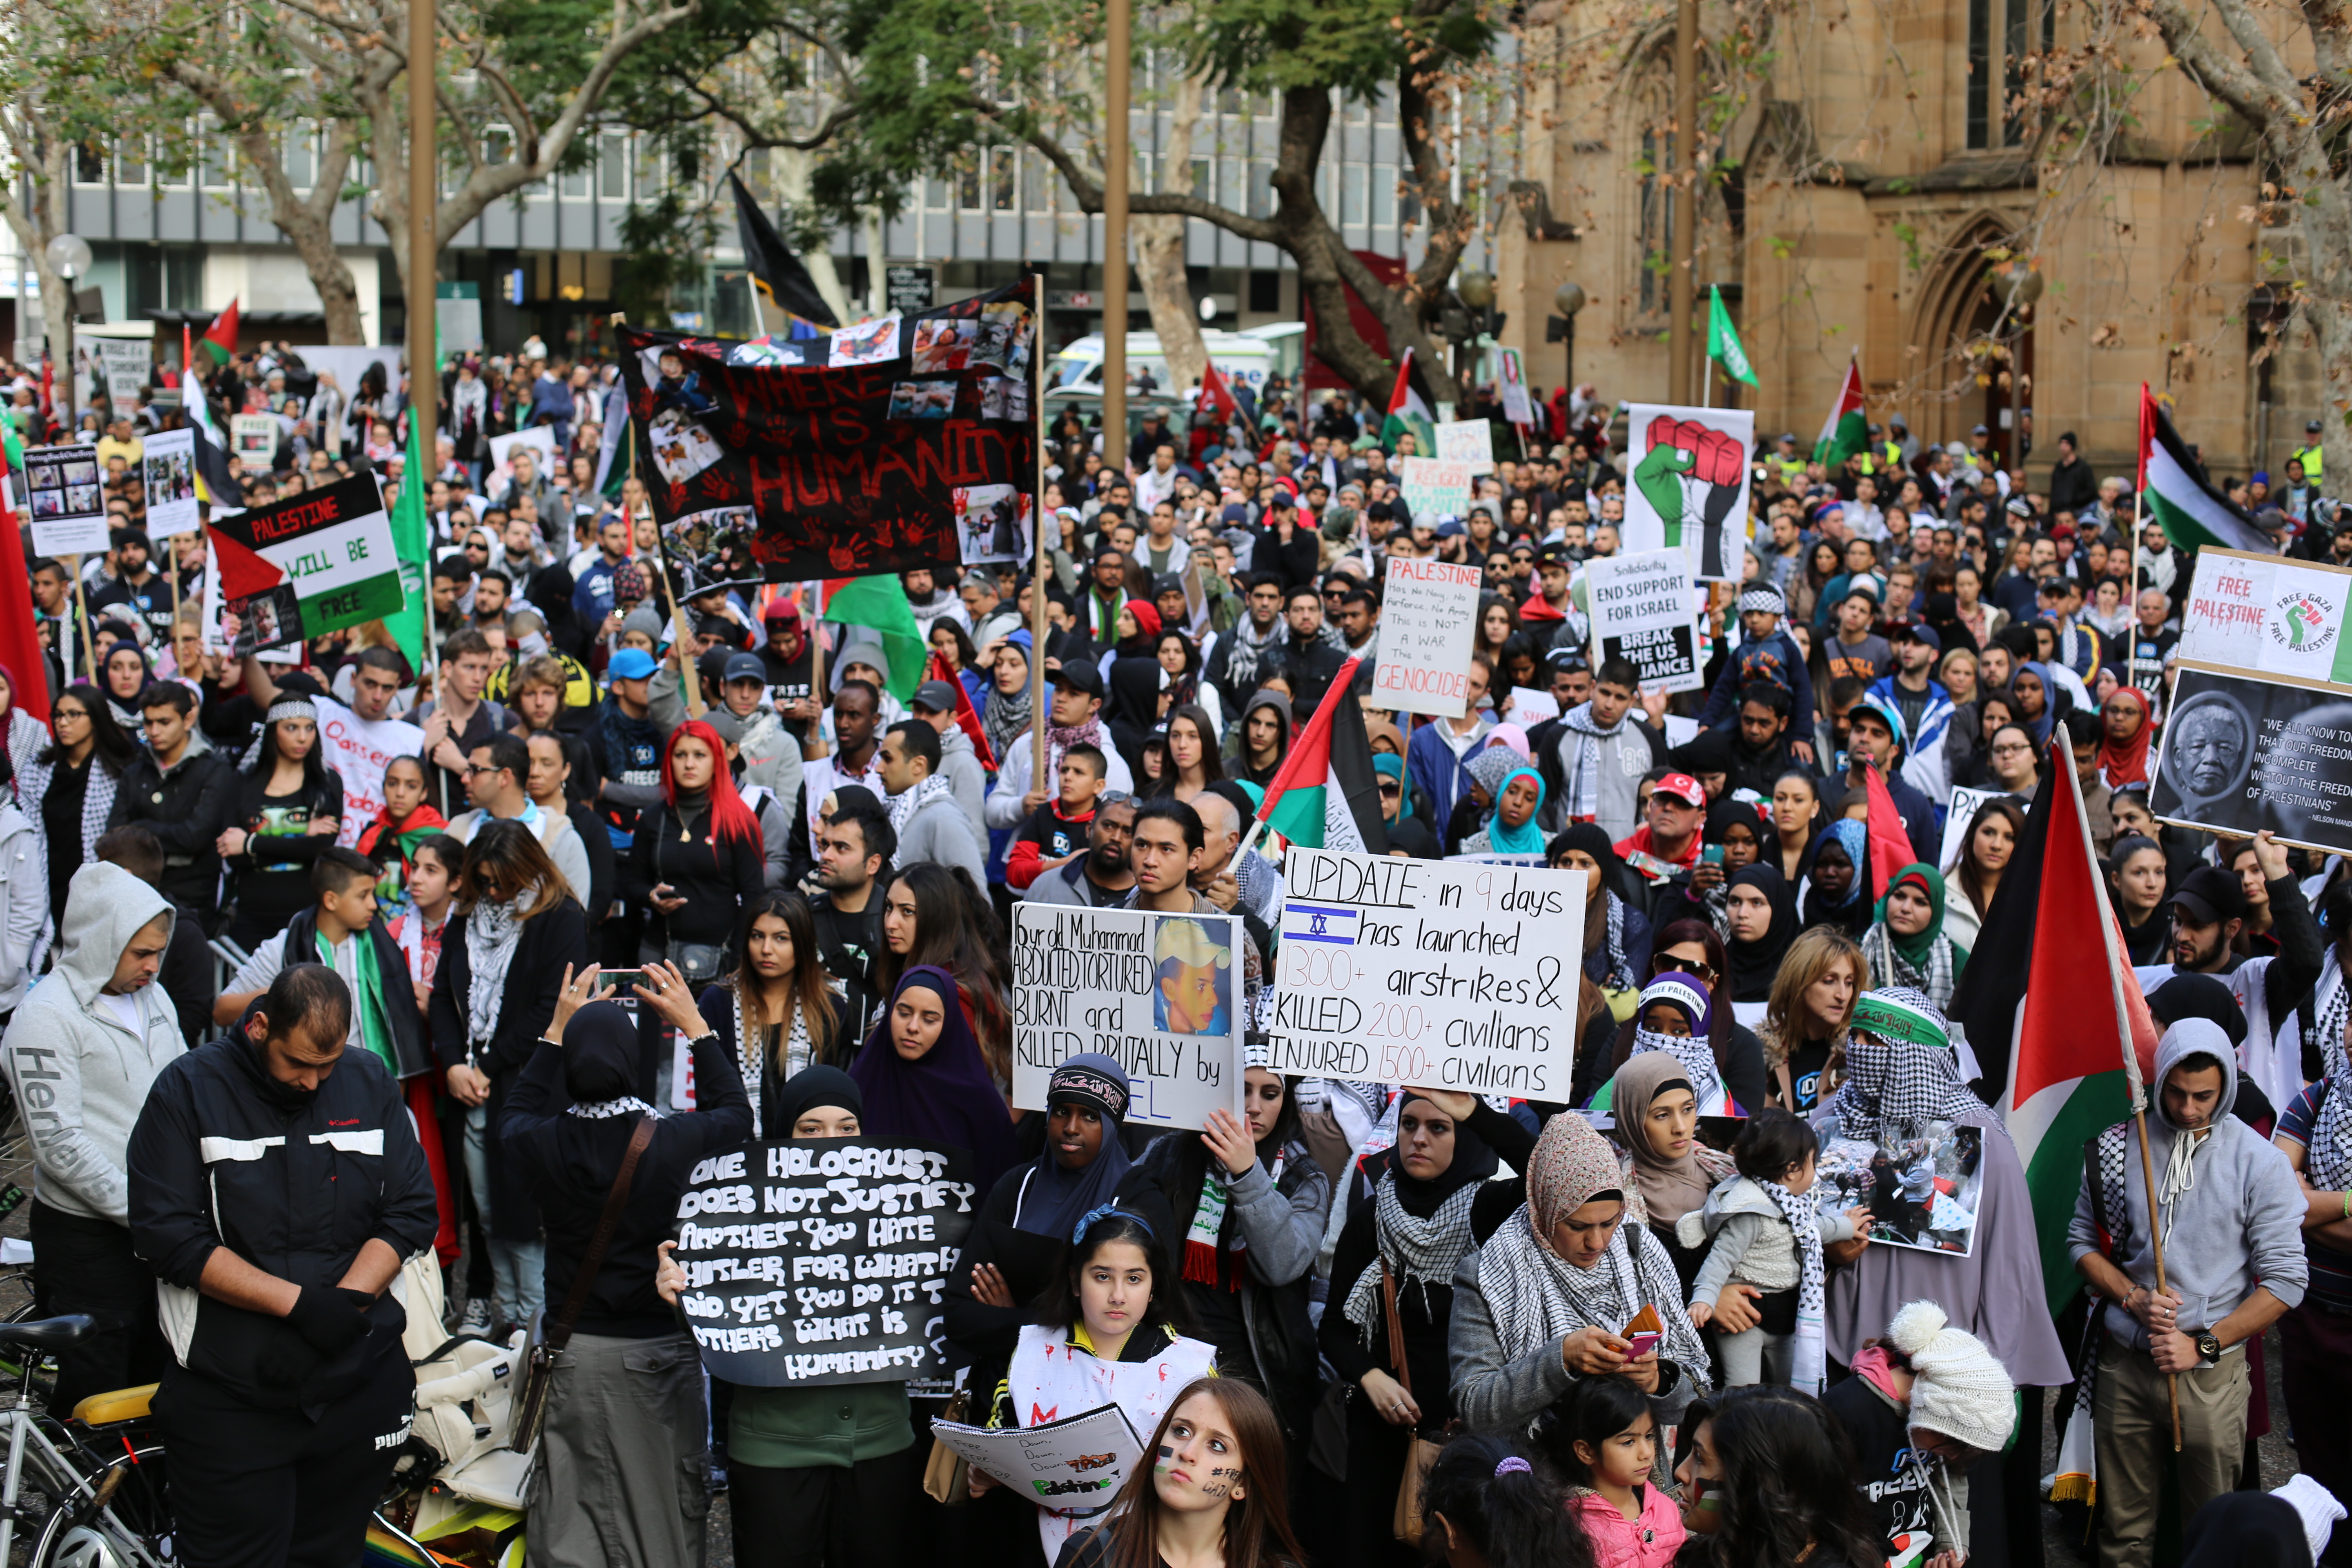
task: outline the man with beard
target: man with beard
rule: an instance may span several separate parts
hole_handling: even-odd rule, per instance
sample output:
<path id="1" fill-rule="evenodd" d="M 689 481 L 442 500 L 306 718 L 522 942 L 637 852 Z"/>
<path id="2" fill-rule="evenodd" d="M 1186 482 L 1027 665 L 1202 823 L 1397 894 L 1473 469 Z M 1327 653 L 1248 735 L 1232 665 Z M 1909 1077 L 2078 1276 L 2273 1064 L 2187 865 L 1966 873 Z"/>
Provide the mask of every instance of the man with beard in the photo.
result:
<path id="1" fill-rule="evenodd" d="M 1780 776 L 1796 765 L 1787 736 L 1790 727 L 1790 698 L 1785 689 L 1769 679 L 1751 683 L 1741 694 L 1736 729 L 1730 739 L 1729 786 L 1732 790 L 1749 789 L 1769 799 Z"/>
<path id="2" fill-rule="evenodd" d="M 879 797 L 883 792 L 878 763 L 881 693 L 870 681 L 855 678 L 842 682 L 834 700 L 835 748 L 831 754 L 803 762 L 804 796 L 813 853 L 827 796 L 845 784 L 863 785 Z"/>
<path id="3" fill-rule="evenodd" d="M 1122 793 L 1109 792 L 1098 798 L 1087 833 L 1088 851 L 1037 877 L 1024 895 L 1030 903 L 1103 908 L 1121 906 L 1136 883 L 1129 858 L 1137 806 L 1132 797 Z"/>
<path id="4" fill-rule="evenodd" d="M 821 891 L 810 901 L 818 954 L 827 974 L 844 986 L 845 1017 L 854 1039 L 862 1039 L 882 1001 L 876 984 L 876 966 L 885 947 L 882 893 L 877 882 L 897 852 L 897 838 L 878 795 L 863 786 L 846 785 L 838 790 L 818 829 L 814 881 Z"/>
<path id="5" fill-rule="evenodd" d="M 1303 584 L 1290 588 L 1284 603 L 1287 637 L 1278 645 L 1282 666 L 1292 688 L 1294 712 L 1310 713 L 1319 707 L 1326 691 L 1346 659 L 1342 646 L 1325 634 L 1321 599 L 1313 586 Z"/>
<path id="6" fill-rule="evenodd" d="M 1227 712 L 1238 711 L 1265 678 L 1276 669 L 1276 649 L 1286 630 L 1282 624 L 1283 580 L 1272 572 L 1257 572 L 1248 579 L 1245 616 L 1229 632 L 1220 637 L 1207 665 L 1206 678 L 1217 690 Z"/>

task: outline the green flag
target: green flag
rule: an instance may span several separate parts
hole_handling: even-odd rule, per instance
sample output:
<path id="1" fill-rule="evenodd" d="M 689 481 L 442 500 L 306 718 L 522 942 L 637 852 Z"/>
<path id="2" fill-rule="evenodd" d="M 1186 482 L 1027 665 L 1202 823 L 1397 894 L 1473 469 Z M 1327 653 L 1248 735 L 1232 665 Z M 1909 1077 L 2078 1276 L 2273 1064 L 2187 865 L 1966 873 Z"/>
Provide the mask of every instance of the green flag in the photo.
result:
<path id="1" fill-rule="evenodd" d="M 1759 383 L 1720 295 L 1719 285 L 1710 285 L 1710 299 L 1707 354 L 1721 363 L 1727 377 L 1753 385 Z"/>
<path id="2" fill-rule="evenodd" d="M 892 574 L 827 581 L 823 620 L 865 628 L 874 635 L 844 642 L 844 657 L 851 647 L 879 642 L 879 654 L 889 691 L 902 703 L 909 701 L 927 673 L 926 645 L 900 579 Z M 865 657 L 872 659 L 875 651 L 869 645 Z"/>
<path id="3" fill-rule="evenodd" d="M 418 679 L 424 679 L 430 611 L 429 579 L 430 531 L 426 510 L 431 471 L 419 420 L 411 419 L 400 491 L 392 516 L 393 538 L 404 597 L 403 609 L 386 618 L 386 626 Z"/>

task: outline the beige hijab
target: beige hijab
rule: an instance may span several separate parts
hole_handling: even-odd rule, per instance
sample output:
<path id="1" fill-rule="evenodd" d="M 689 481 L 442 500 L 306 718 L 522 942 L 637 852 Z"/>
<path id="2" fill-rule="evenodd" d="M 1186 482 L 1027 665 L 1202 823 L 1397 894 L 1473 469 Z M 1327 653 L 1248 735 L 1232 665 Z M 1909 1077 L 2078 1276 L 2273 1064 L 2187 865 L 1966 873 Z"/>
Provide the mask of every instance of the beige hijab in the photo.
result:
<path id="1" fill-rule="evenodd" d="M 1701 1206 L 1713 1185 L 1735 1169 L 1728 1156 L 1696 1142 L 1681 1160 L 1667 1160 L 1650 1148 L 1646 1117 L 1653 1103 L 1670 1084 L 1690 1090 L 1686 1068 L 1668 1051 L 1652 1050 L 1633 1054 L 1615 1073 L 1611 1106 L 1620 1143 L 1629 1157 L 1629 1173 L 1634 1180 L 1628 1199 L 1634 1218 L 1670 1229 L 1684 1215 Z"/>

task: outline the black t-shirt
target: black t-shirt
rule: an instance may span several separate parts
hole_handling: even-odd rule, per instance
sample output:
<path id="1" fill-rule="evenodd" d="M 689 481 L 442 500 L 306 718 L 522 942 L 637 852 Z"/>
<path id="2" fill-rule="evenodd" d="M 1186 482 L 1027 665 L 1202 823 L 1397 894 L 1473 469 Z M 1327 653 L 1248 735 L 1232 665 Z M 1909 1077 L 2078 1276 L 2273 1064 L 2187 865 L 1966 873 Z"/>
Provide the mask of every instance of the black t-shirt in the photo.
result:
<path id="1" fill-rule="evenodd" d="M 811 910 L 820 960 L 830 978 L 836 982 L 845 1005 L 843 1016 L 860 1043 L 872 1026 L 880 997 L 876 982 L 877 963 L 885 947 L 882 925 L 883 900 L 879 887 L 870 889 L 866 909 L 854 912 L 837 910 L 827 894 L 812 900 Z"/>
<path id="2" fill-rule="evenodd" d="M 1855 1460 L 1854 1485 L 1890 1546 L 1890 1558 L 1897 1537 L 1915 1532 L 1933 1534 L 1934 1520 L 1926 1467 L 1914 1461 L 1906 1413 L 1895 1407 L 1863 1377 L 1853 1376 L 1830 1388 L 1822 1398 L 1845 1433 Z M 1923 1562 L 1954 1543 L 1936 1542 L 1917 1558 Z"/>
<path id="3" fill-rule="evenodd" d="M 1831 1047 L 1827 1041 L 1804 1040 L 1790 1051 L 1787 1063 L 1794 1101 L 1794 1111 L 1800 1118 L 1808 1117 L 1820 1106 L 1820 1079 L 1830 1059 Z"/>
<path id="4" fill-rule="evenodd" d="M 795 658 L 786 659 L 763 644 L 758 654 L 765 668 L 771 702 L 781 711 L 787 704 L 809 699 L 814 693 L 814 650 L 812 642 L 804 636 L 800 652 Z M 803 721 L 788 721 L 788 725 L 797 732 L 806 727 Z"/>
<path id="5" fill-rule="evenodd" d="M 2125 667 L 2126 681 L 2147 696 L 2158 719 L 2164 710 L 2165 689 L 2163 677 L 2167 660 L 2179 641 L 2179 634 L 2166 629 L 2148 634 L 2135 623 L 2125 639 L 2126 653 Z"/>

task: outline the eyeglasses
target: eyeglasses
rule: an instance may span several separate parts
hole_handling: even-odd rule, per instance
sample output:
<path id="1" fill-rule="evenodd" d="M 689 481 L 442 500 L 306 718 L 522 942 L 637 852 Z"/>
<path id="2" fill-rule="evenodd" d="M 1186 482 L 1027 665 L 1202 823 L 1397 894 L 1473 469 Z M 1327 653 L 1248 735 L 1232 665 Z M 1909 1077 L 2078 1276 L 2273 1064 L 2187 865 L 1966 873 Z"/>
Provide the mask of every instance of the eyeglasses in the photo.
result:
<path id="1" fill-rule="evenodd" d="M 1718 973 L 1712 966 L 1702 961 L 1681 958 L 1669 954 L 1659 954 L 1653 957 L 1653 977 L 1670 973 L 1686 973 L 1699 979 L 1707 986 L 1713 986 L 1718 979 Z"/>
<path id="2" fill-rule="evenodd" d="M 2013 755 L 2032 752 L 2032 747 L 2027 743 L 1995 744 L 1991 749 L 1992 755 Z"/>

